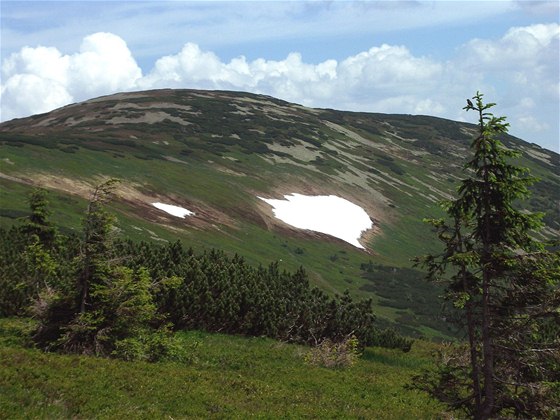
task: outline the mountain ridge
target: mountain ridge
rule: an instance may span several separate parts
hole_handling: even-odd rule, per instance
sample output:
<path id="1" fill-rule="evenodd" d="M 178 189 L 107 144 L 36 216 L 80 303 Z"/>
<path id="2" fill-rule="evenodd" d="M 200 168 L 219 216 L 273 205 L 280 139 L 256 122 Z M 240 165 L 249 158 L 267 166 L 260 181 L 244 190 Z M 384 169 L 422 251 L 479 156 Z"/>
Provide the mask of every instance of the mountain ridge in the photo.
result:
<path id="1" fill-rule="evenodd" d="M 0 123 L 2 200 L 0 221 L 7 225 L 26 212 L 25 195 L 34 186 L 42 186 L 52 191 L 55 216 L 67 229 L 79 230 L 79 216 L 95 183 L 113 176 L 123 180 L 112 208 L 118 215 L 122 235 L 138 240 L 169 241 L 180 239 L 195 246 L 220 248 L 245 255 L 256 264 L 279 259 L 289 271 L 305 265 L 315 283 L 333 294 L 349 288 L 354 295 L 372 297 L 381 316 L 400 323 L 404 319 L 421 333 L 436 334 L 420 313 L 405 306 L 420 288 L 421 279 L 406 281 L 389 296 L 364 268 L 369 264 L 407 268 L 413 256 L 438 249 L 432 234 L 422 218 L 442 216 L 437 202 L 453 198 L 476 126 L 435 117 L 338 111 L 308 108 L 266 96 L 238 92 L 165 89 L 110 95 L 66 106 L 52 112 Z M 271 207 L 257 197 L 279 199 L 291 193 L 310 195 L 336 195 L 363 207 L 374 222 L 374 228 L 361 236 L 367 253 L 324 234 L 294 228 L 275 218 Z M 542 179 L 534 188 L 533 199 L 525 204 L 528 210 L 545 212 L 546 236 L 560 235 L 560 216 L 557 211 L 560 155 L 507 135 L 503 144 L 522 153 L 521 163 Z M 155 201 L 194 210 L 195 216 L 179 219 L 153 207 Z"/>

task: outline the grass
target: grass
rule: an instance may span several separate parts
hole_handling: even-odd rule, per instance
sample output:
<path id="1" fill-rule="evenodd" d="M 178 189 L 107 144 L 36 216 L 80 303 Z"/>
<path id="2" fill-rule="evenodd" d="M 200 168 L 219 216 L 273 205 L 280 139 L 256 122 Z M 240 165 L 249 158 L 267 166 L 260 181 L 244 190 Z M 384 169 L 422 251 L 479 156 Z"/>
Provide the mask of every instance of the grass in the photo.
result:
<path id="1" fill-rule="evenodd" d="M 254 215 L 257 202 L 253 192 L 266 190 L 272 175 L 284 180 L 286 170 L 271 166 L 260 158 L 240 157 L 241 163 L 222 158 L 218 164 L 235 171 L 248 171 L 258 176 L 227 178 L 206 160 L 188 159 L 181 163 L 158 160 L 147 161 L 129 156 L 119 158 L 100 151 L 83 150 L 71 155 L 54 149 L 45 154 L 45 149 L 30 144 L 23 147 L 4 147 L 3 152 L 14 165 L 4 165 L 8 174 L 25 174 L 32 179 L 35 172 L 48 172 L 55 168 L 57 173 L 67 178 L 79 173 L 78 179 L 98 178 L 100 174 L 121 178 L 126 183 L 135 183 L 148 193 L 170 193 L 179 199 L 192 200 L 221 210 L 233 216 L 236 227 L 221 226 L 217 229 L 191 229 L 187 223 L 178 220 L 172 224 L 181 230 L 172 230 L 161 224 L 153 223 L 141 217 L 128 203 L 115 202 L 112 206 L 118 217 L 118 226 L 122 229 L 121 236 L 135 240 L 165 240 L 173 242 L 180 238 L 185 245 L 200 251 L 205 248 L 217 248 L 242 255 L 253 265 L 266 264 L 272 261 L 280 261 L 280 268 L 295 272 L 301 265 L 306 268 L 312 282 L 327 292 L 340 294 L 347 288 L 355 298 L 372 298 L 375 312 L 382 320 L 397 328 L 404 324 L 403 332 L 417 336 L 435 337 L 450 334 L 447 330 L 434 331 L 421 328 L 424 319 L 402 315 L 398 308 L 379 304 L 380 297 L 373 288 L 368 288 L 360 266 L 371 259 L 379 263 L 400 267 L 411 267 L 410 259 L 419 253 L 438 251 L 436 241 L 425 239 L 420 246 L 419 238 L 430 238 L 429 227 L 421 222 L 421 218 L 434 213 L 434 206 L 429 207 L 416 197 L 400 196 L 398 215 L 394 221 L 385 223 L 381 226 L 382 233 L 373 239 L 370 247 L 376 251 L 372 256 L 341 241 L 321 240 L 302 234 L 295 236 L 275 231 L 244 217 L 251 211 Z M 80 214 L 87 206 L 85 199 L 58 191 L 51 191 L 50 198 L 54 222 L 67 229 L 80 230 Z M 2 195 L 11 199 L 3 201 L 0 213 L 0 222 L 4 225 L 15 223 L 15 216 L 22 217 L 27 209 L 25 196 L 31 191 L 31 187 L 0 179 Z M 406 170 L 421 178 L 420 170 L 412 165 Z M 432 295 L 432 301 L 437 307 L 437 295 Z M 407 304 L 404 293 L 398 299 Z M 305 170 L 300 175 L 309 176 Z"/>
<path id="2" fill-rule="evenodd" d="M 402 388 L 413 375 L 430 364 L 429 352 L 435 345 L 418 341 L 410 353 L 369 347 L 354 366 L 343 369 L 329 369 L 307 365 L 304 361 L 305 347 L 290 345 L 263 338 L 251 338 L 194 332 L 179 333 L 183 342 L 192 349 L 192 360 L 189 364 L 127 362 L 83 356 L 50 354 L 23 347 L 25 336 L 32 326 L 29 321 L 18 319 L 0 319 L 0 418 L 131 418 L 303 418 L 374 418 L 393 419 L 438 417 L 444 409 L 422 394 Z"/>
<path id="3" fill-rule="evenodd" d="M 40 174 L 95 184 L 102 177 L 116 177 L 149 196 L 164 196 L 177 203 L 193 203 L 226 215 L 235 226 L 215 221 L 201 229 L 181 220 L 150 220 L 136 203 L 121 201 L 113 204 L 123 236 L 135 240 L 175 241 L 179 239 L 197 250 L 214 247 L 242 255 L 253 264 L 265 264 L 281 260 L 281 267 L 292 271 L 303 265 L 315 284 L 330 293 L 342 293 L 347 287 L 353 296 L 373 299 L 375 312 L 390 322 L 400 321 L 412 328 L 432 334 L 426 325 L 415 325 L 396 308 L 378 304 L 383 297 L 368 287 L 359 266 L 370 259 L 379 264 L 402 268 L 411 267 L 411 258 L 422 254 L 438 252 L 441 248 L 435 236 L 421 219 L 443 216 L 436 200 L 444 197 L 433 190 L 454 195 L 471 137 L 464 129 L 470 125 L 429 117 L 354 113 L 324 110 L 318 114 L 269 98 L 231 92 L 216 92 L 201 98 L 191 91 L 155 91 L 150 95 L 129 100 L 140 105 L 165 102 L 180 104 L 176 109 L 166 107 L 165 112 L 186 118 L 192 125 L 183 126 L 168 120 L 155 124 L 128 124 L 124 126 L 110 126 L 91 121 L 70 129 L 63 125 L 27 132 L 33 124 L 7 122 L 0 130 L 2 174 L 37 180 Z M 282 193 L 307 191 L 361 198 L 362 204 L 372 203 L 371 217 L 376 218 L 380 232 L 368 241 L 369 254 L 343 243 L 271 225 L 256 196 L 278 197 Z M 547 212 L 545 219 L 550 226 L 560 230 L 560 213 L 557 208 L 558 194 L 554 188 L 559 178 L 551 165 L 525 154 L 520 164 L 529 167 L 543 182 L 535 186 L 535 194 L 528 205 L 531 210 Z M 0 224 L 11 225 L 27 211 L 26 195 L 32 188 L 0 177 Z M 86 202 L 76 195 L 53 190 L 50 195 L 54 222 L 68 229 L 78 230 Z M 98 121 L 135 111 L 135 107 L 115 113 L 110 108 L 118 102 L 107 97 L 107 102 L 60 110 L 59 119 L 100 113 Z M 267 145 L 273 143 L 311 148 L 321 154 L 314 162 L 303 162 L 288 153 L 269 151 Z M 323 122 L 335 123 L 363 138 L 359 141 Z M 250 109 L 250 115 L 233 114 L 238 106 Z M 508 145 L 531 147 L 508 138 Z M 182 111 L 181 105 L 191 106 L 194 113 Z M 282 157 L 282 163 L 274 163 L 273 157 Z M 431 299 L 436 306 L 439 298 L 432 294 Z M 558 156 L 548 152 L 552 163 Z"/>

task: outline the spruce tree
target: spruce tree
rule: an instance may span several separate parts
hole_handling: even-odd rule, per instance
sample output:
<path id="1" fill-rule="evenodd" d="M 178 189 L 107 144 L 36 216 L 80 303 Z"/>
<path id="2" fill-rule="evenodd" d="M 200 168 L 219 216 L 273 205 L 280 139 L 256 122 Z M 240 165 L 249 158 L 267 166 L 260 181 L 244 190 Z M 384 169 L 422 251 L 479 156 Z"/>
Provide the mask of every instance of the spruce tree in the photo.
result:
<path id="1" fill-rule="evenodd" d="M 112 247 L 111 240 L 111 234 L 114 224 L 115 218 L 105 210 L 105 205 L 110 199 L 113 191 L 118 180 L 114 179 L 110 179 L 96 186 L 91 196 L 83 222 L 83 230 L 82 253 L 80 264 L 80 271 L 78 281 L 78 288 L 80 291 L 80 312 L 84 313 L 89 302 L 90 285 L 102 282 L 109 275 L 110 267 L 109 268 L 110 252 Z"/>
<path id="2" fill-rule="evenodd" d="M 505 148 L 498 137 L 507 132 L 508 124 L 503 117 L 496 117 L 488 111 L 496 104 L 483 102 L 483 94 L 477 93 L 464 109 L 478 113 L 478 134 L 471 146 L 473 156 L 464 167 L 468 177 L 461 182 L 457 199 L 443 205 L 451 221 L 430 220 L 444 246 L 442 254 L 422 257 L 430 279 L 447 281 L 447 297 L 464 315 L 464 325 L 468 339 L 468 352 L 457 351 L 447 356 L 437 372 L 428 373 L 416 378 L 415 387 L 425 390 L 455 409 L 463 409 L 475 419 L 486 419 L 498 416 L 539 417 L 558 414 L 558 395 L 560 363 L 559 254 L 547 251 L 545 244 L 534 240 L 534 231 L 542 226 L 540 214 L 530 214 L 516 208 L 516 202 L 528 196 L 528 187 L 536 180 L 529 176 L 527 169 L 513 165 L 511 160 L 520 156 L 518 152 Z"/>
<path id="3" fill-rule="evenodd" d="M 44 247 L 48 249 L 53 248 L 55 244 L 56 234 L 56 229 L 50 220 L 51 212 L 48 207 L 49 203 L 47 197 L 47 191 L 41 188 L 37 188 L 32 191 L 28 197 L 28 201 L 31 212 L 29 216 L 25 218 L 21 227 L 23 233 L 30 238 L 35 234 L 38 239 L 39 243 Z"/>

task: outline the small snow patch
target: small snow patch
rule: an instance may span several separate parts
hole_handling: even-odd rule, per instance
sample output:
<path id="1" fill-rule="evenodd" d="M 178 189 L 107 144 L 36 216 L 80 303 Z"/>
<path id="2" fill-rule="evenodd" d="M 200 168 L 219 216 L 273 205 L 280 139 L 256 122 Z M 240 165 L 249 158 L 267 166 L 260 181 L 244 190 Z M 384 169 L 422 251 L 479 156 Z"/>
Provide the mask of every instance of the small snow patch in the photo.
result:
<path id="1" fill-rule="evenodd" d="M 159 203 L 152 203 L 153 206 L 172 215 L 177 217 L 184 218 L 185 216 L 189 216 L 194 215 L 194 212 L 192 212 L 184 208 L 177 206 L 167 204 Z"/>
<path id="2" fill-rule="evenodd" d="M 359 248 L 365 249 L 359 242 L 362 233 L 372 227 L 372 222 L 368 214 L 359 206 L 347 200 L 333 195 L 327 196 L 307 196 L 298 194 L 284 195 L 284 200 L 258 198 L 266 202 L 273 207 L 274 214 L 277 218 L 294 227 L 324 233 L 341 239 Z"/>

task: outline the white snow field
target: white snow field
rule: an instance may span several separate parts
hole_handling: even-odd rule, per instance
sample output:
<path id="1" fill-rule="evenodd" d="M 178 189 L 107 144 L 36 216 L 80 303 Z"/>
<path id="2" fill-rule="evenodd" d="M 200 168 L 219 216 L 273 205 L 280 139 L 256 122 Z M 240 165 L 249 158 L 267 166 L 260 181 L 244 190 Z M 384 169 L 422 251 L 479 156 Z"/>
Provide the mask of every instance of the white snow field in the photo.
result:
<path id="1" fill-rule="evenodd" d="M 153 206 L 170 214 L 177 217 L 184 218 L 185 216 L 189 216 L 194 215 L 194 212 L 192 212 L 186 209 L 181 207 L 157 202 L 158 203 L 152 203 Z"/>
<path id="2" fill-rule="evenodd" d="M 294 227 L 324 233 L 341 239 L 359 248 L 365 249 L 359 242 L 362 232 L 372 227 L 372 221 L 363 208 L 345 199 L 333 195 L 325 196 L 308 196 L 295 194 L 285 195 L 283 199 L 268 199 L 257 197 L 273 207 L 275 217 Z"/>

